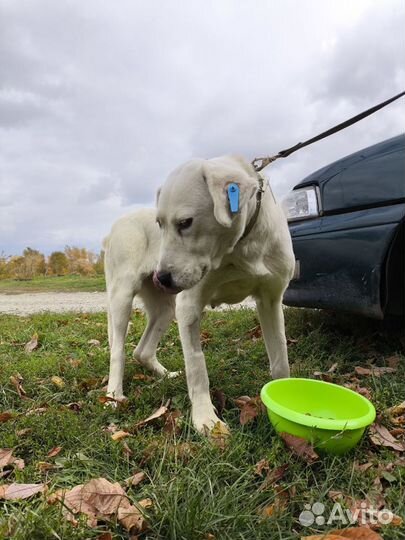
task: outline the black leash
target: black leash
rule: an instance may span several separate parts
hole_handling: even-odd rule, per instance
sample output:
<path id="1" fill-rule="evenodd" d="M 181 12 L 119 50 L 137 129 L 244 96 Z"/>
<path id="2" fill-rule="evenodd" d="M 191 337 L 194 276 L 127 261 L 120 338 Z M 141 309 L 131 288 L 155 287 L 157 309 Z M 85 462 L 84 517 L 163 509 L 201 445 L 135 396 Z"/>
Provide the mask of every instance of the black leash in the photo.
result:
<path id="1" fill-rule="evenodd" d="M 253 168 L 258 172 L 274 161 L 279 158 L 284 158 L 290 155 L 294 152 L 302 148 L 329 136 L 348 127 L 372 114 L 396 100 L 404 96 L 405 95 L 405 91 L 389 99 L 361 113 L 314 137 L 303 142 L 301 142 L 290 148 L 280 151 L 277 155 L 264 157 L 255 158 L 252 162 Z"/>

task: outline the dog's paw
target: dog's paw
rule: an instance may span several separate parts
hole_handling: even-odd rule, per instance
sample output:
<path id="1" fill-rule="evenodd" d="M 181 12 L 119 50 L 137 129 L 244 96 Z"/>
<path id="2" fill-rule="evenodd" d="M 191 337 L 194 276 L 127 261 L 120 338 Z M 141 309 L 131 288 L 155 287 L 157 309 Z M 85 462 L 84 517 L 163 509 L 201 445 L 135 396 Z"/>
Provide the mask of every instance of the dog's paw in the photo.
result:
<path id="1" fill-rule="evenodd" d="M 213 410 L 211 411 L 205 411 L 193 412 L 192 418 L 193 424 L 196 430 L 202 434 L 208 436 L 211 434 L 214 429 L 219 427 L 224 433 L 230 434 L 230 431 L 226 423 L 219 419 Z"/>
<path id="2" fill-rule="evenodd" d="M 104 404 L 105 407 L 116 408 L 121 405 L 127 404 L 128 400 L 128 399 L 125 395 L 121 394 L 122 395 L 117 396 L 117 394 L 113 392 L 107 392 L 106 396 L 107 400 Z"/>
<path id="3" fill-rule="evenodd" d="M 177 371 L 173 372 L 167 371 L 164 375 L 164 377 L 167 377 L 169 379 L 177 378 L 177 377 L 181 376 L 183 372 L 181 371 Z"/>

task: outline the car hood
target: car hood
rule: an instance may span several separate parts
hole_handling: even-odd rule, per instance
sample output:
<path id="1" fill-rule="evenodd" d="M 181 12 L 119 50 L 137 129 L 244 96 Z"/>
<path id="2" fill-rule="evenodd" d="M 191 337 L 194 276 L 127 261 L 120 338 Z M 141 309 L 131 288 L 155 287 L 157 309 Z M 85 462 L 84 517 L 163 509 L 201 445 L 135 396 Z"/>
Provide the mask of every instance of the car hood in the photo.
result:
<path id="1" fill-rule="evenodd" d="M 334 162 L 308 176 L 293 188 L 294 190 L 310 185 L 315 185 L 319 187 L 323 213 L 329 213 L 359 207 L 363 208 L 398 201 L 405 199 L 405 134 L 402 134 L 361 150 Z"/>

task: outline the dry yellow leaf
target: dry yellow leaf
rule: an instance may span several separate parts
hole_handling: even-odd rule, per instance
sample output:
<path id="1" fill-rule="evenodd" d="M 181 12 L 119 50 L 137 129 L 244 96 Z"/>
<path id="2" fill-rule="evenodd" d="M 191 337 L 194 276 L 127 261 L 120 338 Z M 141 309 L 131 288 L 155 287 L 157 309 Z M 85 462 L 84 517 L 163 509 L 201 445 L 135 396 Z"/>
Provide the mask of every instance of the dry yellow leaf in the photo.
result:
<path id="1" fill-rule="evenodd" d="M 124 431 L 120 430 L 122 431 L 117 431 L 112 434 L 111 436 L 112 440 L 117 441 L 119 441 L 131 435 L 129 432 Z"/>
<path id="2" fill-rule="evenodd" d="M 38 349 L 38 335 L 36 332 L 32 337 L 30 341 L 26 343 L 24 348 L 25 352 L 29 353 L 33 352 L 37 347 Z"/>
<path id="3" fill-rule="evenodd" d="M 51 378 L 51 382 L 60 389 L 62 389 L 65 387 L 65 383 L 61 377 L 57 376 L 52 376 Z"/>
<path id="4" fill-rule="evenodd" d="M 210 439 L 214 445 L 223 450 L 226 448 L 229 443 L 231 434 L 227 426 L 222 422 L 218 421 L 211 430 L 209 434 Z"/>

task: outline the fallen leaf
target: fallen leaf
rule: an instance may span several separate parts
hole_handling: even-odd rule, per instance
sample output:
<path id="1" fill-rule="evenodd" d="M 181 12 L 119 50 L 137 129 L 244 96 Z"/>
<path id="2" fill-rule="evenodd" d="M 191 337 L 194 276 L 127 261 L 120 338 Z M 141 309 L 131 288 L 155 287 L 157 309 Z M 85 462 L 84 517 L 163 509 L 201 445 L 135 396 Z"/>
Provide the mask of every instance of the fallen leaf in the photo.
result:
<path id="1" fill-rule="evenodd" d="M 117 514 L 118 520 L 123 527 L 128 531 L 132 532 L 140 533 L 146 530 L 147 528 L 146 522 L 142 515 L 136 507 L 131 505 L 126 506 L 119 506 Z"/>
<path id="2" fill-rule="evenodd" d="M 13 465 L 14 465 L 16 469 L 21 470 L 23 470 L 25 467 L 25 463 L 23 459 L 19 458 L 15 458 L 14 461 Z"/>
<path id="3" fill-rule="evenodd" d="M 62 510 L 62 515 L 69 521 L 73 523 L 78 523 L 74 517 L 74 514 L 83 513 L 87 516 L 87 522 L 89 526 L 96 527 L 97 524 L 96 511 L 93 506 L 89 504 L 84 500 L 82 494 L 83 486 L 82 484 L 76 486 L 69 490 L 67 489 L 62 489 L 57 491 L 48 498 L 48 503 L 51 504 L 61 501 L 63 505 Z"/>
<path id="4" fill-rule="evenodd" d="M 153 502 L 152 499 L 148 498 L 147 498 L 140 500 L 137 504 L 143 508 L 149 508 L 153 506 Z"/>
<path id="5" fill-rule="evenodd" d="M 0 449 L 0 471 L 7 467 L 12 467 L 22 471 L 25 467 L 25 463 L 23 459 L 17 458 L 13 456 L 13 449 Z"/>
<path id="6" fill-rule="evenodd" d="M 74 368 L 78 368 L 81 365 L 82 361 L 81 359 L 75 358 L 70 357 L 68 360 L 70 365 Z"/>
<path id="7" fill-rule="evenodd" d="M 275 513 L 275 503 L 273 503 L 261 509 L 260 513 L 263 518 L 267 518 L 273 516 Z"/>
<path id="8" fill-rule="evenodd" d="M 200 335 L 200 341 L 202 345 L 209 343 L 212 339 L 212 337 L 210 333 L 206 331 L 202 331 Z"/>
<path id="9" fill-rule="evenodd" d="M 288 462 L 274 469 L 268 471 L 267 475 L 257 491 L 263 491 L 267 489 L 272 486 L 282 478 L 283 478 L 285 474 L 289 467 Z"/>
<path id="10" fill-rule="evenodd" d="M 59 376 L 52 376 L 51 378 L 51 382 L 57 387 L 60 389 L 62 389 L 65 387 L 65 383 L 61 377 Z"/>
<path id="11" fill-rule="evenodd" d="M 168 452 L 184 462 L 186 462 L 196 454 L 197 450 L 197 446 L 191 443 L 187 442 L 182 442 L 168 447 Z"/>
<path id="12" fill-rule="evenodd" d="M 390 523 L 391 526 L 397 527 L 402 526 L 403 522 L 403 518 L 394 514 L 393 515 L 392 520 Z"/>
<path id="13" fill-rule="evenodd" d="M 235 405 L 239 408 L 242 408 L 245 404 L 246 403 L 250 401 L 252 399 L 248 396 L 244 395 L 237 398 L 235 398 L 234 401 Z"/>
<path id="14" fill-rule="evenodd" d="M 401 360 L 401 357 L 398 355 L 393 355 L 385 359 L 385 361 L 388 365 L 390 367 L 396 369 L 398 366 Z"/>
<path id="15" fill-rule="evenodd" d="M 0 423 L 4 423 L 10 420 L 15 417 L 15 415 L 9 412 L 3 412 L 5 413 L 0 413 Z"/>
<path id="16" fill-rule="evenodd" d="M 117 511 L 123 500 L 127 500 L 125 492 L 118 482 L 112 483 L 103 478 L 97 478 L 90 481 L 83 485 L 81 495 L 84 501 L 95 508 L 96 508 L 97 512 L 104 515 L 115 514 Z"/>
<path id="17" fill-rule="evenodd" d="M 97 537 L 97 540 L 113 540 L 112 534 L 109 532 L 105 532 L 103 533 Z"/>
<path id="18" fill-rule="evenodd" d="M 37 349 L 39 344 L 38 341 L 38 335 L 36 332 L 32 337 L 30 341 L 26 343 L 24 348 L 25 352 L 30 353 Z"/>
<path id="19" fill-rule="evenodd" d="M 146 521 L 140 511 L 134 506 L 130 502 L 125 492 L 118 482 L 114 484 L 103 478 L 97 478 L 90 481 L 83 485 L 76 486 L 70 490 L 59 490 L 48 499 L 50 505 L 60 500 L 63 505 L 62 512 L 65 518 L 71 521 L 76 520 L 72 514 L 84 513 L 87 517 L 88 526 L 96 527 L 98 520 L 105 520 L 115 515 L 122 526 L 132 533 L 139 533 L 145 531 L 147 527 Z M 146 507 L 145 501 L 141 501 L 139 505 Z"/>
<path id="20" fill-rule="evenodd" d="M 358 384 L 354 382 L 350 383 L 345 383 L 343 386 L 356 392 L 370 400 L 371 400 L 372 396 L 371 397 L 371 392 L 368 388 L 362 387 Z"/>
<path id="21" fill-rule="evenodd" d="M 405 435 L 405 428 L 399 427 L 398 428 L 394 428 L 390 430 L 389 429 L 390 434 L 394 437 L 404 437 Z"/>
<path id="22" fill-rule="evenodd" d="M 355 461 L 354 464 L 354 469 L 360 472 L 364 472 L 373 467 L 373 463 L 369 462 L 368 462 L 361 464 Z"/>
<path id="23" fill-rule="evenodd" d="M 90 345 L 99 347 L 100 345 L 101 344 L 99 340 L 95 339 L 91 339 L 86 342 Z"/>
<path id="24" fill-rule="evenodd" d="M 314 376 L 326 382 L 333 382 L 334 378 L 332 374 L 322 372 L 318 371 L 315 371 L 313 374 Z"/>
<path id="25" fill-rule="evenodd" d="M 43 473 L 56 468 L 55 465 L 56 464 L 41 461 L 39 462 L 37 462 L 36 467 L 39 471 Z"/>
<path id="26" fill-rule="evenodd" d="M 315 451 L 312 445 L 306 440 L 300 437 L 295 436 L 281 431 L 280 435 L 283 440 L 289 449 L 291 449 L 296 455 L 300 457 L 309 464 L 313 463 L 319 459 L 319 455 Z"/>
<path id="27" fill-rule="evenodd" d="M 16 436 L 19 437 L 23 437 L 32 432 L 33 430 L 33 428 L 23 428 L 25 429 L 17 430 L 15 433 Z"/>
<path id="28" fill-rule="evenodd" d="M 334 373 L 336 370 L 339 364 L 337 361 L 336 363 L 332 364 L 332 365 L 327 371 L 327 373 Z"/>
<path id="29" fill-rule="evenodd" d="M 279 486 L 276 489 L 276 496 L 273 503 L 262 508 L 259 512 L 262 518 L 268 518 L 274 516 L 278 516 L 284 512 L 287 509 L 289 501 L 289 496 L 288 491 L 284 488 Z"/>
<path id="30" fill-rule="evenodd" d="M 132 476 L 128 478 L 125 480 L 125 484 L 129 487 L 134 487 L 143 481 L 146 477 L 145 473 L 141 471 L 141 472 L 136 473 Z"/>
<path id="31" fill-rule="evenodd" d="M 138 381 L 142 381 L 149 382 L 155 381 L 155 378 L 150 375 L 147 375 L 142 373 L 138 373 L 133 376 L 133 379 Z"/>
<path id="32" fill-rule="evenodd" d="M 24 399 L 25 395 L 26 397 L 26 392 L 22 386 L 23 378 L 19 373 L 15 373 L 17 374 L 10 376 L 10 381 L 13 385 L 15 388 L 19 397 Z"/>
<path id="33" fill-rule="evenodd" d="M 223 450 L 228 446 L 230 440 L 231 434 L 228 427 L 222 422 L 219 421 L 215 423 L 214 427 L 210 430 L 208 434 L 210 439 L 214 445 Z"/>
<path id="34" fill-rule="evenodd" d="M 163 429 L 166 433 L 179 435 L 181 431 L 180 426 L 180 419 L 182 415 L 182 414 L 180 410 L 173 410 L 175 411 L 171 411 L 166 414 L 165 423 Z"/>
<path id="35" fill-rule="evenodd" d="M 6 500 L 10 500 L 25 499 L 37 494 L 43 492 L 45 488 L 45 484 L 20 484 L 14 483 L 12 484 L 0 486 L 4 489 L 0 493 L 0 497 Z"/>
<path id="36" fill-rule="evenodd" d="M 226 401 L 224 392 L 222 390 L 214 388 L 212 391 L 213 403 L 217 411 L 219 417 L 222 418 L 222 414 L 225 409 Z"/>
<path id="37" fill-rule="evenodd" d="M 131 436 L 132 435 L 128 432 L 120 430 L 115 432 L 111 435 L 112 440 L 117 441 L 119 441 L 129 436 Z"/>
<path id="38" fill-rule="evenodd" d="M 259 476 L 263 476 L 263 471 L 267 471 L 268 472 L 270 468 L 269 461 L 266 459 L 262 459 L 254 465 L 254 473 Z"/>
<path id="39" fill-rule="evenodd" d="M 27 410 L 25 414 L 26 416 L 39 415 L 46 413 L 48 409 L 48 407 L 38 407 L 31 409 Z"/>
<path id="40" fill-rule="evenodd" d="M 258 339 L 262 337 L 262 330 L 260 326 L 261 325 L 258 325 L 254 327 L 247 332 L 247 336 L 253 339 Z"/>
<path id="41" fill-rule="evenodd" d="M 71 402 L 65 406 L 66 408 L 73 411 L 77 413 L 81 411 L 83 407 L 84 403 L 82 402 Z"/>
<path id="42" fill-rule="evenodd" d="M 125 440 L 121 443 L 123 454 L 125 455 L 129 458 L 132 454 L 133 456 L 133 452 L 128 445 Z"/>
<path id="43" fill-rule="evenodd" d="M 98 401 L 103 404 L 110 403 L 119 403 L 119 400 L 108 395 L 98 396 Z"/>
<path id="44" fill-rule="evenodd" d="M 12 463 L 14 459 L 12 455 L 14 450 L 10 449 L 0 449 L 0 469 L 2 469 Z"/>
<path id="45" fill-rule="evenodd" d="M 405 423 L 405 401 L 403 401 L 403 402 L 387 409 L 386 412 L 389 416 L 392 423 L 398 425 L 404 425 Z"/>
<path id="46" fill-rule="evenodd" d="M 168 411 L 168 402 L 166 405 L 162 406 L 158 409 L 151 415 L 144 420 L 141 421 L 135 424 L 134 428 L 139 428 L 149 424 L 160 418 L 162 418 Z"/>
<path id="47" fill-rule="evenodd" d="M 396 481 L 396 477 L 388 471 L 387 470 L 383 470 L 381 473 L 382 478 L 383 478 L 387 481 L 391 483 Z"/>
<path id="48" fill-rule="evenodd" d="M 400 452 L 405 451 L 405 445 L 396 440 L 390 433 L 386 427 L 377 423 L 375 423 L 369 427 L 369 436 L 374 445 L 388 447 Z"/>
<path id="49" fill-rule="evenodd" d="M 85 379 L 81 380 L 78 384 L 78 386 L 81 390 L 88 391 L 94 389 L 102 385 L 102 379 L 99 377 L 94 377 L 92 378 Z"/>
<path id="50" fill-rule="evenodd" d="M 355 540 L 383 540 L 383 538 L 376 532 L 367 527 L 352 527 L 347 529 L 339 530 L 337 529 L 329 532 L 329 534 L 338 534 L 341 538 Z"/>
<path id="51" fill-rule="evenodd" d="M 395 373 L 396 369 L 392 367 L 377 367 L 367 368 L 359 367 L 355 367 L 355 373 L 358 375 L 364 376 L 368 376 L 372 375 L 378 377 L 379 377 L 385 374 L 391 373 Z"/>
<path id="52" fill-rule="evenodd" d="M 61 446 L 58 446 L 53 448 L 48 452 L 47 457 L 49 458 L 57 456 L 60 452 L 61 452 L 62 448 Z"/>
<path id="53" fill-rule="evenodd" d="M 303 536 L 300 540 L 345 540 L 349 539 L 354 540 L 383 540 L 383 538 L 377 533 L 366 527 L 350 527 L 352 528 L 338 530 L 334 530 L 318 535 Z"/>
<path id="54" fill-rule="evenodd" d="M 263 410 L 263 405 L 259 396 L 252 398 L 248 396 L 242 396 L 234 400 L 235 404 L 240 408 L 240 424 L 245 425 L 249 423 L 255 419 Z"/>
<path id="55" fill-rule="evenodd" d="M 103 428 L 103 431 L 109 433 L 114 433 L 118 431 L 118 426 L 114 423 L 111 422 L 109 425 Z"/>

